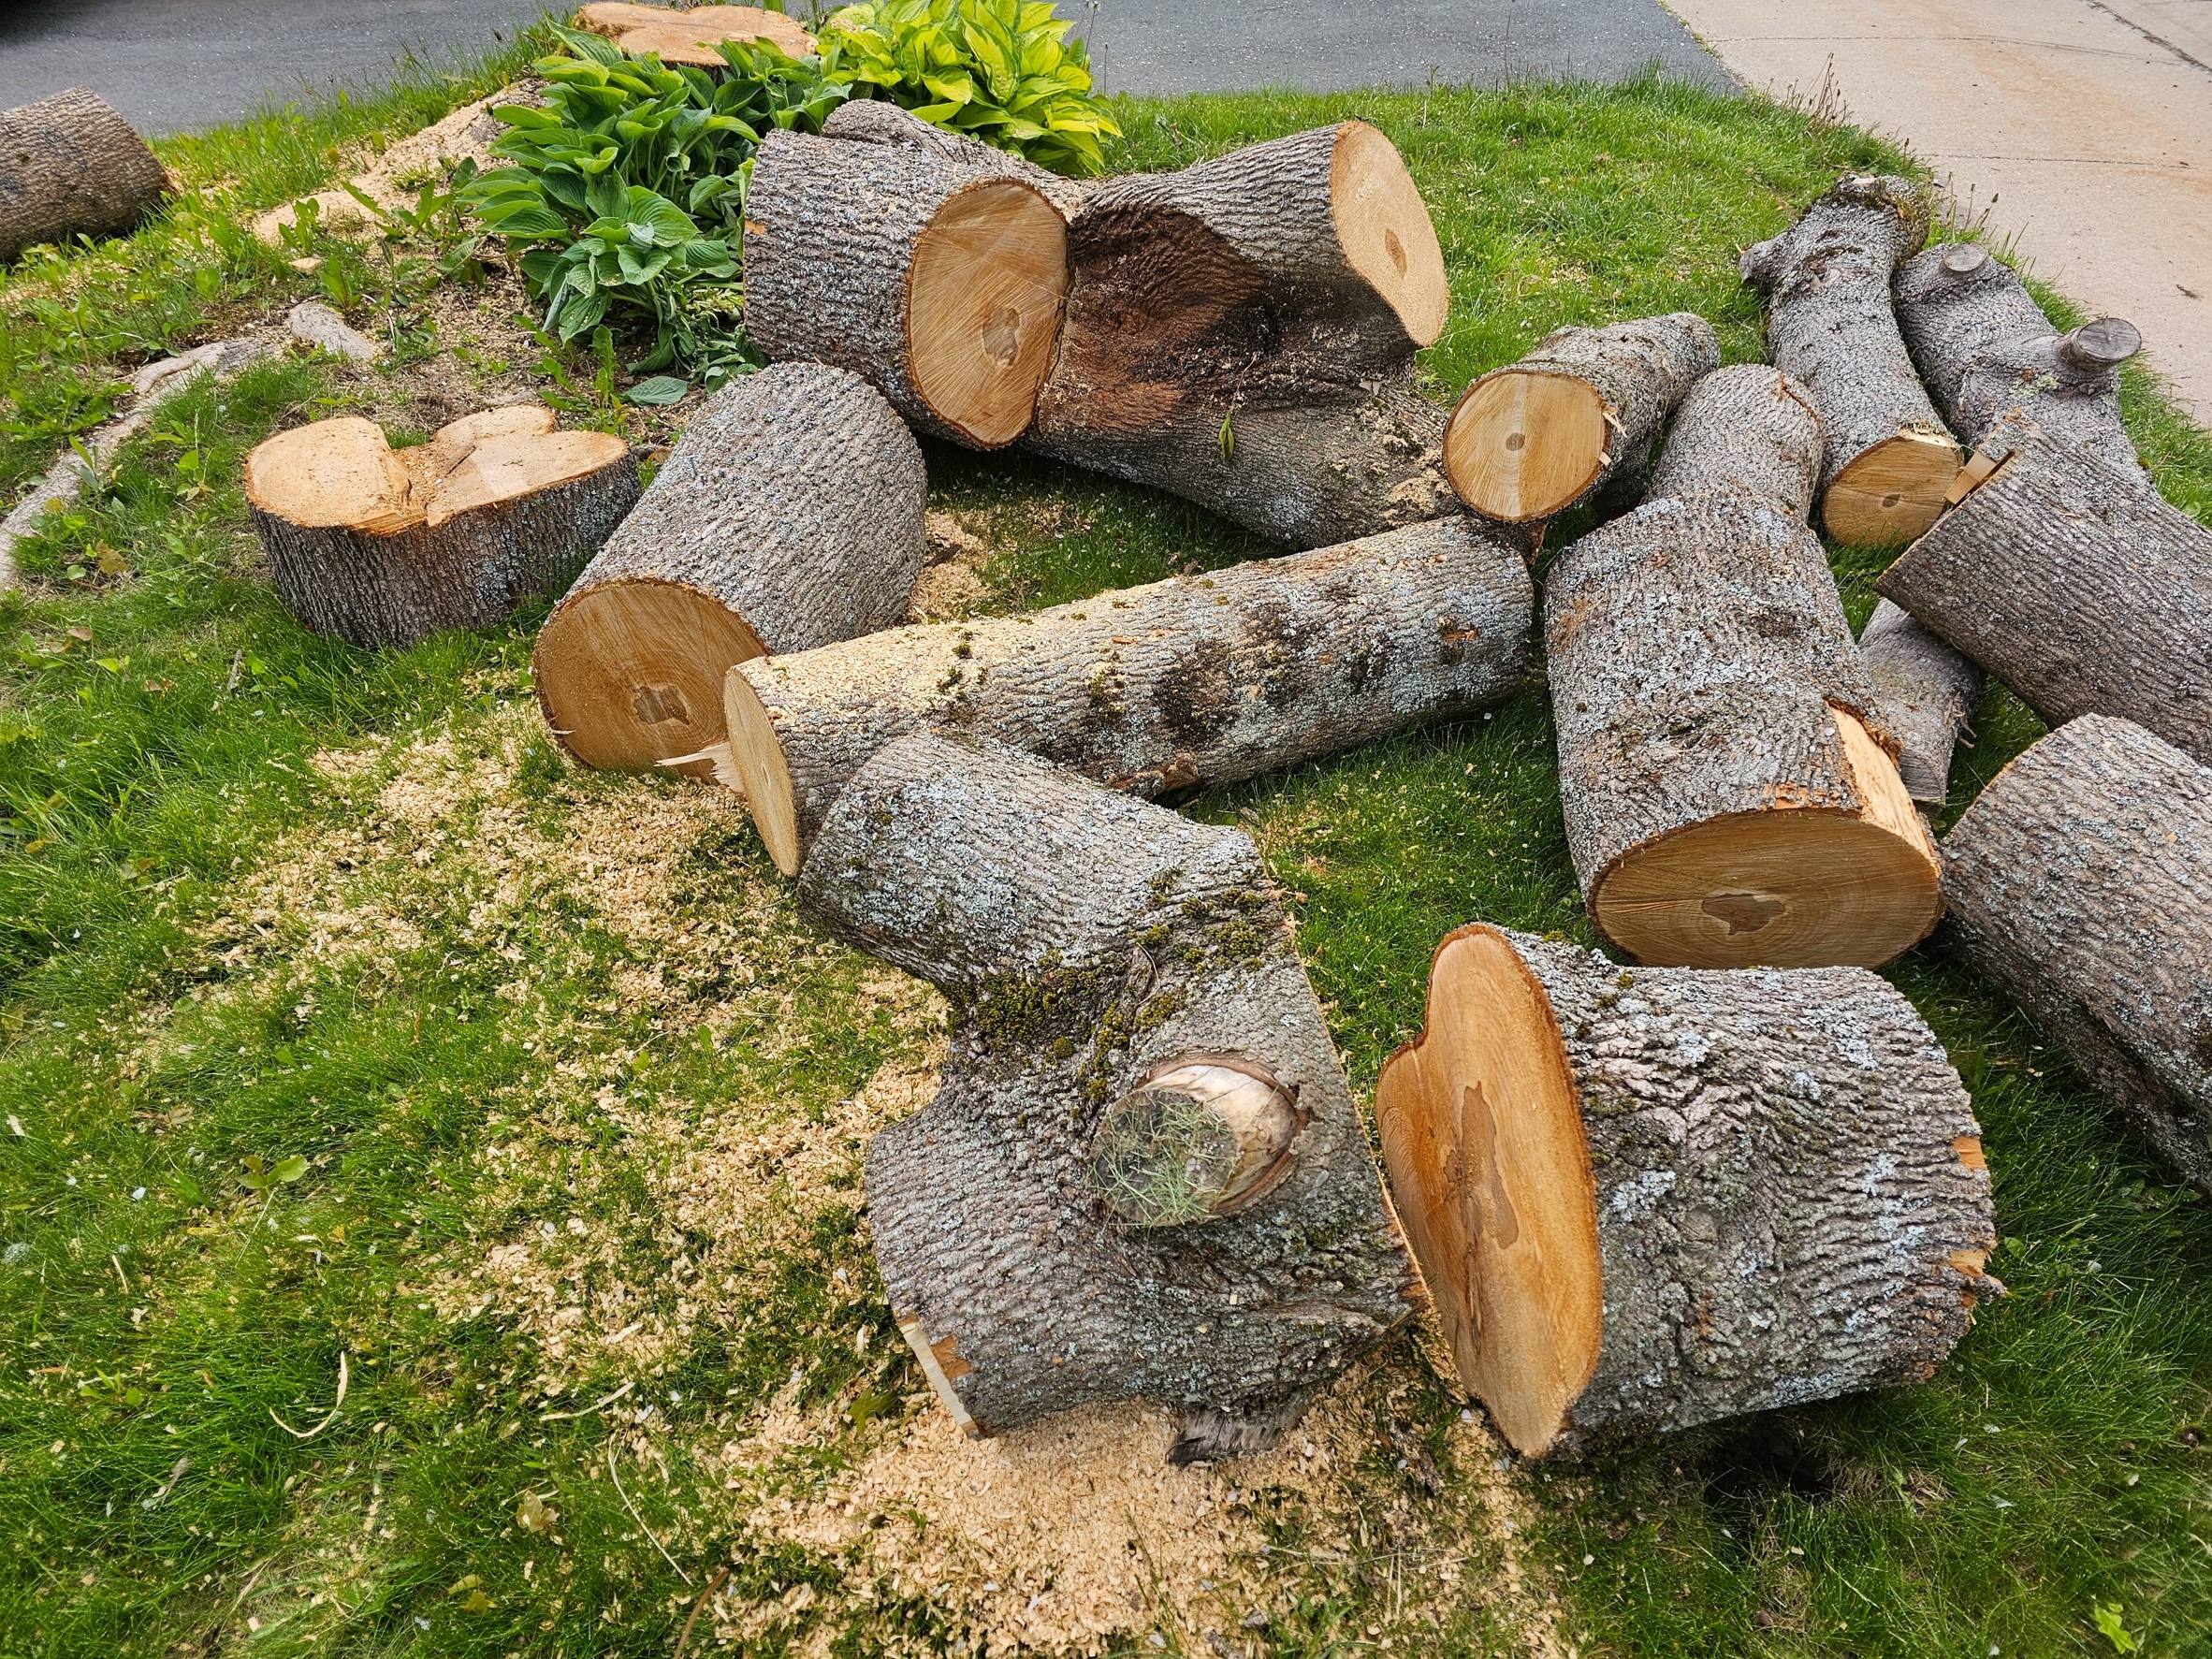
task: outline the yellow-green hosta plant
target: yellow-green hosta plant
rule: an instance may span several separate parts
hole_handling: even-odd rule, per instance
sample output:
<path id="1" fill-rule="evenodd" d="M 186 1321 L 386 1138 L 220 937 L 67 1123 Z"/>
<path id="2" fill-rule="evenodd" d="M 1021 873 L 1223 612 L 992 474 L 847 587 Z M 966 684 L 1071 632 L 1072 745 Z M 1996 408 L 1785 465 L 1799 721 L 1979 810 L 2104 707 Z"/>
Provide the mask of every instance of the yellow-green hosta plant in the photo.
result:
<path id="1" fill-rule="evenodd" d="M 918 115 L 1068 175 L 1102 171 L 1101 137 L 1120 134 L 1104 100 L 1093 93 L 1085 44 L 1067 39 L 1070 25 L 1048 0 L 869 0 L 833 12 L 822 30 L 824 46 L 836 41 L 841 60 L 837 74 Z"/>

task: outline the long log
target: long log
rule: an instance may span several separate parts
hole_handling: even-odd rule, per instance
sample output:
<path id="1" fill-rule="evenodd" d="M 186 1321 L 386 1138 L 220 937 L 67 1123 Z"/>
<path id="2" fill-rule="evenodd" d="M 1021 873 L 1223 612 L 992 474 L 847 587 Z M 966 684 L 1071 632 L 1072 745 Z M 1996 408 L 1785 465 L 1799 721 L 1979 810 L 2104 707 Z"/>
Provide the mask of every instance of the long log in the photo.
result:
<path id="1" fill-rule="evenodd" d="M 1385 1064 L 1375 1112 L 1391 1187 L 1463 1382 L 1523 1454 L 1568 1453 L 1635 1433 L 1664 1431 L 1929 1376 L 1967 1329 L 1975 1302 L 2003 1289 L 1982 1267 L 1995 1243 L 1989 1182 L 1969 1099 L 1938 1041 L 1898 991 L 1865 969 L 1629 969 L 1566 944 L 1477 924 L 1447 936 L 1432 965 L 1425 1032 Z"/>
<path id="2" fill-rule="evenodd" d="M 1986 686 L 1982 671 L 1886 599 L 1880 602 L 1860 634 L 1860 655 L 1875 696 L 1873 717 L 1899 745 L 1899 772 L 1913 800 L 1935 808 L 1948 800 L 1950 765 L 1959 733 L 1969 728 Z"/>
<path id="3" fill-rule="evenodd" d="M 735 665 L 725 681 L 732 757 L 765 845 L 780 869 L 794 873 L 832 806 L 868 758 L 897 736 L 928 726 L 964 731 L 1042 755 L 1112 787 L 1146 795 L 1237 779 L 1383 736 L 1421 720 L 1466 714 L 1508 696 L 1526 674 L 1534 594 L 1522 561 L 1463 516 L 1337 546 L 1114 592 L 1025 616 L 910 626 L 861 641 Z"/>
<path id="4" fill-rule="evenodd" d="M 2127 720 L 2085 714 L 2028 748 L 1991 781 L 1942 844 L 1951 912 L 1943 935 L 1977 971 L 1998 982 L 2066 1048 L 2087 1077 L 2187 1179 L 2212 1195 L 2212 770 Z"/>
<path id="5" fill-rule="evenodd" d="M 160 207 L 172 186 L 164 167 L 134 128 L 91 89 L 80 86 L 0 112 L 0 264 L 15 260 L 26 248 L 42 243 L 63 243 L 79 235 L 101 238 L 126 234 Z"/>
<path id="6" fill-rule="evenodd" d="M 601 432 L 554 430 L 554 413 L 531 404 L 484 411 L 442 428 L 428 444 L 394 452 L 376 424 L 355 416 L 327 420 L 279 433 L 247 456 L 244 492 L 279 594 L 307 627 L 365 647 L 409 646 L 442 629 L 492 627 L 527 599 L 551 590 L 602 545 L 639 497 L 638 471 L 625 441 Z"/>
<path id="7" fill-rule="evenodd" d="M 1262 1448 L 1332 1376 L 1402 1324 L 1418 1284 L 1367 1149 L 1365 1133 L 1273 886 L 1250 838 L 1106 790 L 1030 756 L 984 742 L 912 734 L 877 753 L 838 799 L 800 878 L 803 906 L 844 939 L 939 986 L 953 1002 L 955 1021 L 937 1098 L 919 1113 L 878 1133 L 867 1150 L 866 1183 L 876 1256 L 897 1320 L 943 1403 L 970 1433 L 993 1433 L 1091 1401 L 1144 1398 L 1171 1404 L 1181 1418 L 1175 1462 Z"/>
<path id="8" fill-rule="evenodd" d="M 816 50 L 815 40 L 798 22 L 781 12 L 739 6 L 710 5 L 681 11 L 663 7 L 626 3 L 622 0 L 594 0 L 579 8 L 576 22 L 585 29 L 612 38 L 624 51 L 634 55 L 656 52 L 664 64 L 691 65 L 720 71 L 728 65 L 716 48 L 720 41 L 750 42 L 765 38 L 792 58 L 805 57 Z"/>
<path id="9" fill-rule="evenodd" d="M 1544 599 L 1550 681 L 1569 849 L 1594 924 L 1624 952 L 1644 962 L 1701 967 L 1879 965 L 1923 937 L 1940 915 L 1936 855 L 1871 715 L 1875 699 L 1819 541 L 1801 521 L 1820 454 L 1816 424 L 1800 393 L 1773 370 L 1745 365 L 1709 376 L 1685 400 L 1651 488 L 1673 489 L 1564 548 L 1547 577 Z"/>
<path id="10" fill-rule="evenodd" d="M 1900 331 L 1927 388 L 1952 431 L 1968 446 L 1978 444 L 2001 416 L 2017 410 L 2048 432 L 2073 438 L 2124 473 L 2138 466 L 2138 455 L 2122 424 L 2117 397 L 2117 369 L 2141 349 L 2141 333 L 2124 319 L 2100 318 L 2062 334 L 2051 326 L 2016 271 L 1974 244 L 1952 243 L 1929 248 L 1905 262 L 1897 271 L 1893 288 Z"/>
<path id="11" fill-rule="evenodd" d="M 1998 678 L 2053 727 L 2092 711 L 2129 719 L 2202 760 L 2212 760 L 2212 531 L 2162 500 L 2133 466 L 2121 471 L 2079 444 L 2043 432 L 2022 415 L 2007 415 L 1986 437 L 1969 472 L 1987 473 L 1985 481 L 1878 577 L 1877 589 Z"/>
<path id="12" fill-rule="evenodd" d="M 1813 204 L 1790 230 L 1745 251 L 1739 265 L 1743 280 L 1769 296 L 1768 340 L 1770 361 L 1806 386 L 1819 414 L 1825 435 L 1822 522 L 1830 535 L 1849 545 L 1883 545 L 1908 542 L 1934 522 L 1962 458 L 1914 372 L 1892 307 L 1891 282 L 1897 268 L 1927 241 L 1929 213 L 1927 198 L 1910 181 L 1895 176 L 1847 175 Z"/>
<path id="13" fill-rule="evenodd" d="M 1444 446 L 1445 469 L 1460 500 L 1472 511 L 1493 521 L 1518 524 L 1546 521 L 1616 484 L 1633 501 L 1639 494 L 1652 452 L 1667 417 L 1695 384 L 1720 366 L 1719 342 L 1711 325 L 1695 313 L 1679 313 L 1594 328 L 1572 327 L 1556 330 L 1520 360 L 1490 371 L 1470 385 L 1450 416 Z"/>
<path id="14" fill-rule="evenodd" d="M 917 442 L 882 397 L 854 373 L 822 364 L 787 362 L 729 383 L 695 417 L 649 489 L 546 622 L 533 651 L 533 675 L 544 717 L 565 748 L 592 767 L 639 769 L 702 752 L 724 738 L 722 676 L 735 662 L 766 653 L 798 652 L 887 627 L 902 616 L 925 559 L 924 461 Z"/>

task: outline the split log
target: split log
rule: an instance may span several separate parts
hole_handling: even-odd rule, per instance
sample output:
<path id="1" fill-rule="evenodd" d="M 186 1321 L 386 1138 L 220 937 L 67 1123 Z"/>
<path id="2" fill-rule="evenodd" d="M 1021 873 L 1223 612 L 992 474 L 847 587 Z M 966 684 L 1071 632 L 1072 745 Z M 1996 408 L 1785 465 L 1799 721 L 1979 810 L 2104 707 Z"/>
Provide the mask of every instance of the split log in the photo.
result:
<path id="1" fill-rule="evenodd" d="M 1997 420 L 2016 409 L 2046 431 L 2074 439 L 2123 473 L 2138 467 L 2138 456 L 2121 420 L 2117 394 L 2117 369 L 2141 349 L 2141 334 L 2122 319 L 2102 318 L 2061 335 L 2051 326 L 2016 271 L 1973 244 L 1954 243 L 1928 249 L 1900 266 L 1894 283 L 1897 313 L 1903 338 L 1928 392 L 1953 432 L 1968 445 L 1978 444 Z"/>
<path id="2" fill-rule="evenodd" d="M 2085 714 L 2030 747 L 1992 780 L 1943 842 L 1951 916 L 1944 932 L 1976 971 L 1999 982 L 2067 1050 L 2094 1087 L 2117 1105 L 2136 1130 L 2197 1187 L 2212 1195 L 2212 770 L 2127 720 Z"/>
<path id="3" fill-rule="evenodd" d="M 1048 456 L 1190 500 L 1275 543 L 1302 549 L 1349 541 L 1457 510 L 1441 465 L 1445 414 L 1414 388 L 1414 353 L 1441 334 L 1449 291 L 1437 237 L 1417 187 L 1390 139 L 1364 123 L 1350 121 L 1245 149 L 1172 174 L 1117 177 L 1092 185 L 1070 221 L 1067 319 L 1026 445 Z"/>
<path id="4" fill-rule="evenodd" d="M 411 645 L 442 629 L 494 626 L 525 599 L 552 590 L 602 544 L 639 497 L 636 465 L 624 440 L 596 431 L 556 431 L 550 409 L 515 404 L 470 415 L 441 429 L 428 444 L 394 452 L 376 424 L 355 416 L 326 420 L 278 434 L 250 453 L 244 468 L 245 493 L 280 595 L 307 627 L 366 647 Z"/>
<path id="5" fill-rule="evenodd" d="M 1463 1379 L 1518 1451 L 1537 1455 L 1928 1377 L 1965 1332 L 1977 1299 L 2003 1291 L 1982 1268 L 1995 1242 L 1988 1178 L 1969 1099 L 1936 1039 L 1896 989 L 1863 968 L 1770 970 L 1622 969 L 1600 954 L 1477 924 L 1446 937 L 1432 966 L 1425 1032 L 1385 1064 L 1375 1107 L 1390 1182 Z"/>
<path id="6" fill-rule="evenodd" d="M 1860 634 L 1860 654 L 1875 696 L 1874 718 L 1899 745 L 1899 774 L 1914 801 L 1939 808 L 1948 799 L 1950 762 L 1960 732 L 1970 726 L 1985 688 L 1982 671 L 1889 601 L 1881 601 Z"/>
<path id="7" fill-rule="evenodd" d="M 2122 472 L 2079 444 L 2045 433 L 2022 416 L 2009 415 L 1991 429 L 1968 471 L 1986 479 L 1877 579 L 1877 589 L 1996 677 L 2054 728 L 2091 711 L 2128 718 L 2201 760 L 2212 761 L 2212 530 L 2165 502 L 2134 467 Z"/>
<path id="8" fill-rule="evenodd" d="M 856 374 L 820 364 L 786 363 L 732 381 L 706 404 L 633 512 L 547 619 L 532 653 L 535 686 L 546 721 L 563 746 L 588 766 L 635 769 L 706 750 L 724 738 L 721 677 L 735 662 L 769 652 L 796 652 L 882 629 L 902 617 L 925 558 L 924 463 L 916 440 L 881 397 Z"/>
<path id="9" fill-rule="evenodd" d="M 982 450 L 1007 445 L 1029 428 L 1040 387 L 1051 368 L 1068 283 L 1067 222 L 1030 165 L 975 145 L 950 154 L 916 144 L 852 141 L 780 130 L 769 133 L 757 154 L 747 201 L 745 286 L 747 332 L 770 359 L 813 360 L 849 369 L 869 380 L 916 429 Z"/>
<path id="10" fill-rule="evenodd" d="M 970 1433 L 994 1433 L 1089 1402 L 1139 1398 L 1167 1402 L 1181 1415 L 1174 1462 L 1264 1448 L 1323 1385 L 1404 1322 L 1419 1284 L 1377 1178 L 1361 1123 L 1273 886 L 1250 838 L 1109 791 L 1031 756 L 985 742 L 911 734 L 876 754 L 836 804 L 801 875 L 802 904 L 842 939 L 939 986 L 953 1002 L 955 1021 L 937 1098 L 920 1113 L 878 1133 L 866 1153 L 866 1186 L 877 1260 L 895 1316 L 940 1399 Z"/>
<path id="11" fill-rule="evenodd" d="M 961 730 L 1044 756 L 1111 787 L 1147 796 L 1240 779 L 1382 737 L 1421 720 L 1467 714 L 1509 696 L 1525 677 L 1534 599 L 1524 564 L 1463 516 L 1337 546 L 1098 596 L 1029 615 L 906 627 L 871 639 L 735 666 L 725 682 L 732 757 L 764 843 L 780 869 L 794 874 L 834 803 L 870 756 L 902 734 L 934 726 Z"/>
<path id="12" fill-rule="evenodd" d="M 1564 327 L 1547 337 L 1532 354 L 1474 381 L 1451 415 L 1445 442 L 1445 469 L 1461 501 L 1485 518 L 1508 523 L 1538 522 L 1564 513 L 1617 480 L 1632 502 L 1639 493 L 1652 451 L 1666 418 L 1698 380 L 1720 366 L 1719 342 L 1710 323 L 1695 313 L 1681 313 L 1594 328 Z"/>
<path id="13" fill-rule="evenodd" d="M 1807 387 L 1820 415 L 1825 438 L 1822 523 L 1838 541 L 1855 545 L 1902 544 L 1924 531 L 1937 517 L 1962 458 L 1914 372 L 1891 304 L 1892 274 L 1927 241 L 1929 210 L 1926 198 L 1907 179 L 1853 174 L 1841 180 L 1783 235 L 1747 250 L 1739 263 L 1743 280 L 1769 296 L 1768 341 L 1771 361 Z"/>
<path id="14" fill-rule="evenodd" d="M 79 235 L 102 238 L 127 234 L 158 208 L 172 189 L 167 172 L 141 138 L 116 110 L 87 87 L 76 87 L 0 113 L 0 263 L 14 261 L 26 248 L 42 243 L 61 244 Z"/>
<path id="15" fill-rule="evenodd" d="M 1941 913 L 1935 852 L 1870 714 L 1875 699 L 1819 541 L 1800 519 L 1818 461 L 1817 423 L 1788 382 L 1771 369 L 1745 366 L 1709 375 L 1686 399 L 1651 488 L 1675 489 L 1569 546 L 1548 575 L 1545 596 L 1550 680 L 1568 844 L 1592 920 L 1608 939 L 1642 962 L 1706 967 L 1879 965 L 1925 936 Z"/>
<path id="16" fill-rule="evenodd" d="M 736 6 L 703 6 L 685 11 L 612 0 L 596 0 L 580 7 L 576 20 L 582 28 L 614 39 L 623 51 L 635 55 L 655 51 L 665 65 L 685 65 L 719 70 L 728 66 L 715 46 L 724 40 L 745 43 L 764 38 L 792 57 L 805 57 L 815 51 L 815 40 L 796 21 L 780 12 Z"/>

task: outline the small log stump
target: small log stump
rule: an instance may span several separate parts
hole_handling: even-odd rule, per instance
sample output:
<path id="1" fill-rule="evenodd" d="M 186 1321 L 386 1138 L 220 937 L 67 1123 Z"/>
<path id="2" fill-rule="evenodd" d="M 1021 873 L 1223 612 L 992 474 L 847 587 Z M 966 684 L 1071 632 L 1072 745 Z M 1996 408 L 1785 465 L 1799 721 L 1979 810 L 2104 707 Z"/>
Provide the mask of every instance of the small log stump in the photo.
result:
<path id="1" fill-rule="evenodd" d="M 79 234 L 101 238 L 126 235 L 161 206 L 172 188 L 165 169 L 137 131 L 115 109 L 88 88 L 79 86 L 0 113 L 0 263 L 12 262 L 27 248 L 43 243 L 62 244 Z"/>

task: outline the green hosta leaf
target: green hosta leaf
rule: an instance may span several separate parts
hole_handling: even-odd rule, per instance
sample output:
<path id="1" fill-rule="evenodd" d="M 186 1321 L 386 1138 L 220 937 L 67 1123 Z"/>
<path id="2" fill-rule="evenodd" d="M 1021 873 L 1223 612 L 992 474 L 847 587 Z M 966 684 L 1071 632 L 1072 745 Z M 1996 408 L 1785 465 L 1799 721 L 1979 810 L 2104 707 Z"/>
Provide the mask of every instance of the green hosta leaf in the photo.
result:
<path id="1" fill-rule="evenodd" d="M 483 214 L 487 226 L 496 234 L 508 238 L 537 239 L 567 236 L 571 230 L 569 222 L 550 208 L 540 204 L 525 203 L 511 208 L 487 210 Z"/>
<path id="2" fill-rule="evenodd" d="M 644 405 L 667 405 L 679 401 L 690 390 L 689 382 L 672 376 L 661 375 L 643 381 L 624 394 L 626 400 L 633 403 Z"/>
<path id="3" fill-rule="evenodd" d="M 958 75 L 924 75 L 922 81 L 942 102 L 956 107 L 967 104 L 975 97 L 976 88 L 973 79 L 963 72 Z"/>
<path id="4" fill-rule="evenodd" d="M 659 195 L 638 188 L 632 191 L 631 215 L 633 220 L 649 227 L 655 241 L 663 246 L 671 246 L 697 238 L 700 228 L 681 209 Z"/>

